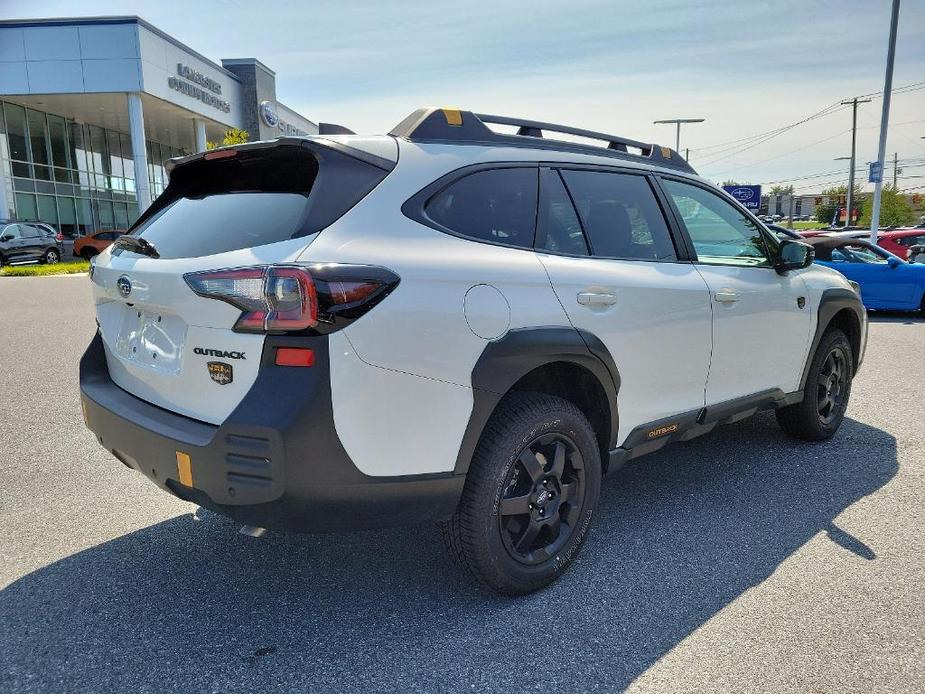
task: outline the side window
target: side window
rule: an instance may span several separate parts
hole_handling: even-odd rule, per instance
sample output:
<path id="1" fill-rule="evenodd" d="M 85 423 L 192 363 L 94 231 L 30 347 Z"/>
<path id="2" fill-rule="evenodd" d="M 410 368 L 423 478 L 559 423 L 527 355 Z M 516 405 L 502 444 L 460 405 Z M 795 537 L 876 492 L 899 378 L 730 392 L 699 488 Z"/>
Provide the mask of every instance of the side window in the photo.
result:
<path id="1" fill-rule="evenodd" d="M 44 235 L 42 231 L 38 228 L 31 225 L 25 224 L 19 224 L 20 232 L 22 238 L 37 238 Z"/>
<path id="2" fill-rule="evenodd" d="M 834 262 L 847 262 L 848 258 L 838 249 L 831 249 L 831 260 Z"/>
<path id="3" fill-rule="evenodd" d="M 545 169 L 540 172 L 541 186 L 539 208 L 537 216 L 537 228 L 536 249 L 576 255 L 589 255 L 589 250 L 577 214 L 558 171 Z"/>
<path id="4" fill-rule="evenodd" d="M 677 256 L 662 212 L 646 178 L 638 175 L 613 173 L 600 171 L 562 170 L 561 174 L 573 199 L 588 237 L 592 255 L 607 258 L 648 260 L 675 260 Z"/>
<path id="5" fill-rule="evenodd" d="M 470 174 L 456 180 L 426 203 L 425 212 L 430 219 L 453 232 L 470 238 L 524 248 L 533 248 L 537 206 L 538 168 L 506 168 L 485 170 Z"/>
<path id="6" fill-rule="evenodd" d="M 13 240 L 20 238 L 19 225 L 14 224 L 10 224 L 3 229 L 2 234 L 3 237 L 9 237 Z"/>
<path id="7" fill-rule="evenodd" d="M 672 180 L 664 180 L 663 184 L 676 205 L 697 253 L 699 261 L 712 264 L 767 267 L 771 265 L 766 242 L 758 227 L 736 207 L 716 194 L 696 186 Z"/>
<path id="8" fill-rule="evenodd" d="M 110 240 L 114 240 L 116 236 L 114 232 L 102 232 L 95 236 L 96 239 L 106 241 Z"/>
<path id="9" fill-rule="evenodd" d="M 878 254 L 878 253 L 869 247 L 858 245 L 845 246 L 845 248 L 849 253 L 849 260 L 856 263 L 879 264 L 887 264 L 887 258 Z"/>

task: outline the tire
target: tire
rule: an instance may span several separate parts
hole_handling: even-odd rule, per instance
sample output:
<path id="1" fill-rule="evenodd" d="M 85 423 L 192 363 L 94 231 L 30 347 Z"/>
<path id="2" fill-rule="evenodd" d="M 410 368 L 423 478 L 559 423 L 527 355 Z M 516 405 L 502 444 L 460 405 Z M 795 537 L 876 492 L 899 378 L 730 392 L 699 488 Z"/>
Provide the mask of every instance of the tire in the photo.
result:
<path id="1" fill-rule="evenodd" d="M 80 254 L 85 260 L 89 261 L 99 253 L 91 248 L 87 248 L 82 250 Z"/>
<path id="2" fill-rule="evenodd" d="M 56 249 L 48 249 L 45 253 L 43 257 L 43 262 L 46 264 L 57 264 L 60 260 L 60 252 Z"/>
<path id="3" fill-rule="evenodd" d="M 854 369 L 851 346 L 844 332 L 833 328 L 826 331 L 817 348 L 808 372 L 802 402 L 778 409 L 776 415 L 779 426 L 789 435 L 807 441 L 821 441 L 831 438 L 837 431 L 843 421 L 849 400 Z"/>
<path id="4" fill-rule="evenodd" d="M 443 525 L 444 539 L 451 557 L 464 573 L 488 591 L 514 596 L 530 593 L 551 583 L 570 565 L 584 541 L 597 507 L 601 482 L 601 465 L 598 441 L 585 415 L 573 404 L 561 398 L 538 393 L 525 392 L 506 395 L 488 423 L 476 448 L 456 514 Z"/>

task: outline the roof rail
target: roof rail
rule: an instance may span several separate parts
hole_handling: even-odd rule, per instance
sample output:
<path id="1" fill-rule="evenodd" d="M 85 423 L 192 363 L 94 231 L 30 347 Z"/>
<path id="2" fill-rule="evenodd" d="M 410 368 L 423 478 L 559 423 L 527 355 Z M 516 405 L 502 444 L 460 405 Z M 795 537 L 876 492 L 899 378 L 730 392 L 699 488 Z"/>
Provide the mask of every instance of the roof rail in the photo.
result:
<path id="1" fill-rule="evenodd" d="M 692 173 L 697 173 L 678 153 L 670 148 L 642 142 L 624 137 L 562 125 L 509 117 L 475 113 L 458 109 L 429 107 L 416 110 L 390 131 L 390 135 L 414 141 L 422 141 L 463 144 L 499 144 L 534 147 L 557 150 L 569 150 L 633 160 L 646 159 L 653 164 Z M 606 147 L 584 144 L 544 137 L 544 132 L 566 134 L 606 142 Z M 486 123 L 518 127 L 517 133 L 512 135 L 496 133 L 487 127 Z M 631 153 L 628 148 L 639 150 L 639 154 Z"/>

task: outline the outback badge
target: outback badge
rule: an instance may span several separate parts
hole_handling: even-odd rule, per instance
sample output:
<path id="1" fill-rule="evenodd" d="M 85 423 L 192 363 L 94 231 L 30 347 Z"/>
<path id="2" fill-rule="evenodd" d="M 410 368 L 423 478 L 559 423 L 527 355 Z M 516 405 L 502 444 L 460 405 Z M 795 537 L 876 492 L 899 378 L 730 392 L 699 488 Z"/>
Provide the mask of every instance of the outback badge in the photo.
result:
<path id="1" fill-rule="evenodd" d="M 231 364 L 220 362 L 211 361 L 206 363 L 211 379 L 221 385 L 227 385 L 233 381 L 233 369 Z"/>

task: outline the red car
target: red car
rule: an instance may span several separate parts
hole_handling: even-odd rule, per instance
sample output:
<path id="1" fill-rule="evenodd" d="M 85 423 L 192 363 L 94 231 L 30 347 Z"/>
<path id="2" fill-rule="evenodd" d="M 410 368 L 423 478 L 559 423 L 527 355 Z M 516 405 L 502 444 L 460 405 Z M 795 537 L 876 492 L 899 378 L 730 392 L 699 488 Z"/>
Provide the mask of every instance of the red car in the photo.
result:
<path id="1" fill-rule="evenodd" d="M 889 231 L 883 231 L 878 234 L 878 245 L 901 258 L 908 260 L 909 248 L 912 246 L 925 245 L 925 228 L 908 228 Z"/>

